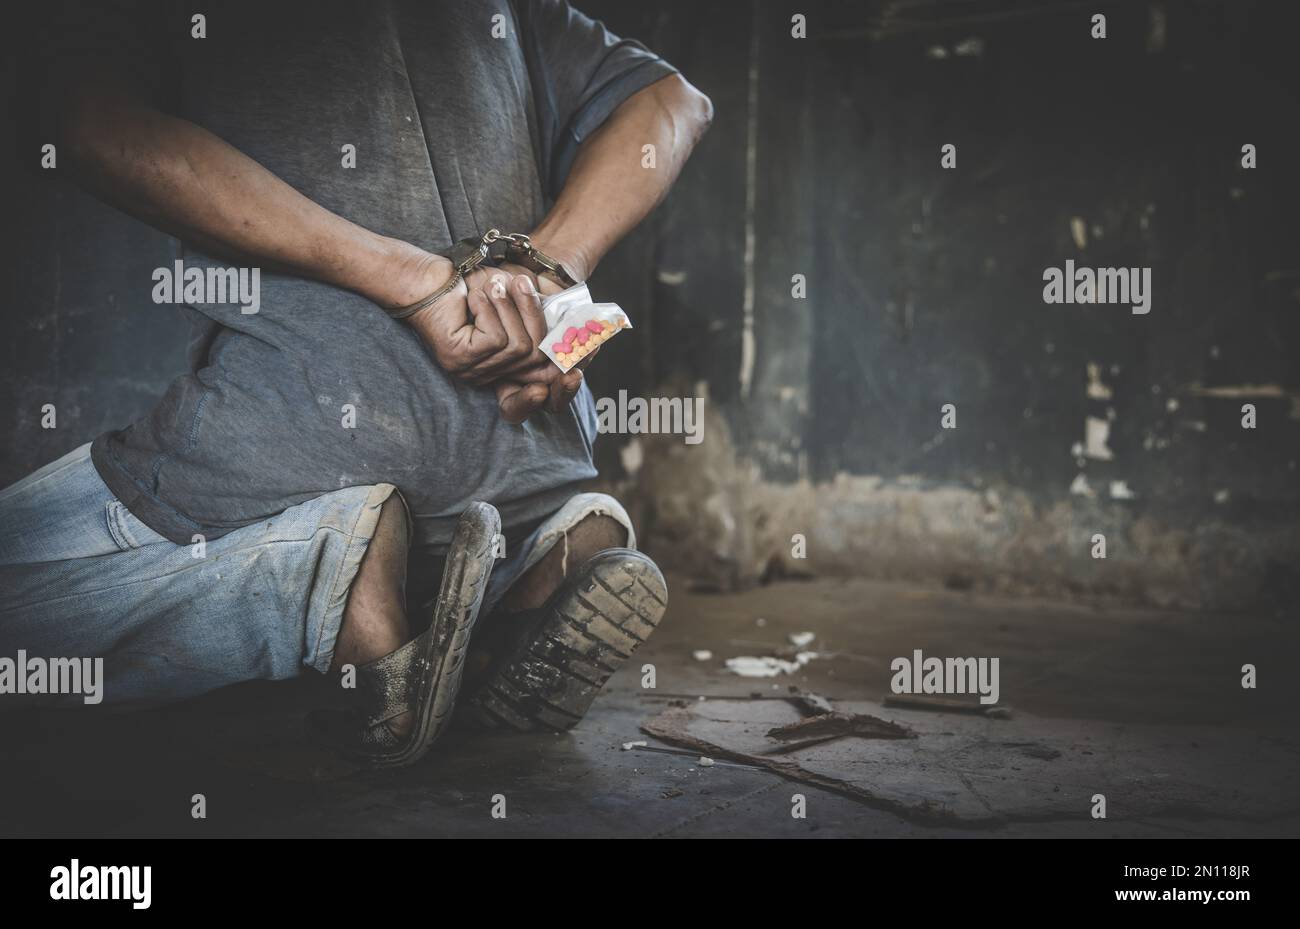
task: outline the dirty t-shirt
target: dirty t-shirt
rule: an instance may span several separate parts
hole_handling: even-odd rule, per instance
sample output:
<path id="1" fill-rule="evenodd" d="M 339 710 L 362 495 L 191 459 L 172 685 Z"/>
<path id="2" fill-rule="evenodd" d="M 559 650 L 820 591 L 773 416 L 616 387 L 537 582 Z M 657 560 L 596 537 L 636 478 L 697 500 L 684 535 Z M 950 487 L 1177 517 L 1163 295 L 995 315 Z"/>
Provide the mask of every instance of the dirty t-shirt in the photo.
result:
<path id="1" fill-rule="evenodd" d="M 436 251 L 490 228 L 530 232 L 562 185 L 578 145 L 626 98 L 674 70 L 641 45 L 612 36 L 602 25 L 554 0 L 390 1 L 360 3 L 204 3 L 201 39 L 189 8 L 114 17 L 83 33 L 81 54 L 114 54 L 160 90 L 160 105 L 210 130 L 320 205 L 364 227 Z M 258 312 L 243 314 L 238 303 L 191 302 L 188 309 L 152 305 L 154 281 L 143 282 L 139 312 L 193 312 L 190 372 L 176 379 L 151 414 L 92 443 L 92 460 L 109 488 L 139 519 L 175 543 L 188 543 L 196 532 L 210 539 L 341 487 L 388 482 L 402 491 L 417 522 L 417 540 L 436 545 L 448 540 L 456 517 L 473 500 L 486 500 L 500 508 L 506 527 L 548 515 L 591 475 L 596 416 L 588 388 L 562 413 L 538 413 L 521 426 L 502 420 L 493 390 L 469 386 L 444 373 L 412 331 L 357 294 L 262 268 Z M 184 268 L 219 264 L 183 246 Z"/>

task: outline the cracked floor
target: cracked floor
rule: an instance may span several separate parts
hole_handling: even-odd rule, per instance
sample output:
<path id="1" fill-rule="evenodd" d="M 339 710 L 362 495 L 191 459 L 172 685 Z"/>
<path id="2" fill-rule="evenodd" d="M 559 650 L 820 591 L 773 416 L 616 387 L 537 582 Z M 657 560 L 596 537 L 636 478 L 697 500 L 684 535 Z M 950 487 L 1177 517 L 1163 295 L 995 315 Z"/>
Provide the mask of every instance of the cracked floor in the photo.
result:
<path id="1" fill-rule="evenodd" d="M 0 835 L 294 836 L 713 836 L 860 837 L 923 836 L 1294 836 L 1300 833 L 1300 750 L 1292 733 L 1300 686 L 1294 675 L 1300 634 L 1288 617 L 1148 610 L 996 597 L 895 583 L 825 579 L 781 583 L 732 595 L 694 593 L 670 578 L 671 604 L 664 624 L 635 662 L 617 675 L 584 723 L 568 734 L 518 736 L 454 730 L 415 768 L 383 774 L 356 770 L 306 744 L 302 716 L 321 696 L 322 680 L 245 685 L 178 707 L 123 716 L 79 711 L 0 716 L 5 758 L 0 777 Z M 1113 798 L 1107 820 L 1093 820 L 1085 803 L 1078 812 L 972 824 L 910 815 L 883 801 L 791 780 L 764 769 L 722 760 L 702 767 L 696 753 L 643 734 L 640 727 L 667 708 L 699 706 L 693 696 L 777 696 L 792 685 L 842 704 L 879 702 L 888 693 L 890 660 L 919 648 L 929 655 L 1000 656 L 1002 703 L 1049 734 L 1099 727 L 1112 735 L 1093 736 L 1116 783 L 1126 784 L 1125 738 L 1149 732 L 1156 762 L 1168 745 L 1194 746 L 1210 764 L 1259 766 L 1239 748 L 1251 739 L 1271 749 L 1265 762 L 1292 786 L 1263 797 L 1263 809 L 1244 815 L 1225 796 L 1199 804 L 1136 811 Z M 728 656 L 774 654 L 793 632 L 814 632 L 817 658 L 793 673 L 768 680 L 737 678 L 722 667 Z M 893 774 L 912 796 L 941 798 L 940 765 L 894 765 Z M 921 730 L 960 730 L 967 716 L 914 711 L 908 719 Z M 1070 758 L 1038 758 L 1034 785 L 1070 780 Z M 1247 662 L 1258 666 L 1259 688 L 1240 688 L 1240 667 Z M 882 743 L 854 740 L 845 750 L 871 759 Z M 190 817 L 193 795 L 206 798 L 207 819 Z M 656 689 L 643 690 L 641 667 L 655 665 Z M 806 819 L 790 816 L 795 793 L 806 797 Z M 505 819 L 492 818 L 493 795 L 505 796 Z M 1001 777 L 1003 791 L 1015 795 L 1017 773 Z M 646 748 L 623 751 L 623 743 L 642 740 Z M 1175 776 L 1182 756 L 1168 755 Z"/>

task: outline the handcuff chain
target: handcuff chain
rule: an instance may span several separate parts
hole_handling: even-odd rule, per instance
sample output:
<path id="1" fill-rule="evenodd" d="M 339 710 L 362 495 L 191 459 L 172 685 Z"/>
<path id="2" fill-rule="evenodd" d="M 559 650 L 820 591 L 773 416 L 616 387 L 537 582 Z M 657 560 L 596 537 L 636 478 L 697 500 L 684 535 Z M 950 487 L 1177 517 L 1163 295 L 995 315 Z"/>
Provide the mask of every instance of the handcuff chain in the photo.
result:
<path id="1" fill-rule="evenodd" d="M 512 247 L 522 253 L 524 257 L 542 266 L 542 271 L 554 273 L 570 284 L 574 283 L 568 272 L 557 262 L 540 252 L 532 245 L 530 237 L 525 234 L 506 234 L 494 227 L 481 236 L 476 247 L 472 237 L 460 241 L 452 248 L 460 247 L 469 249 L 468 253 L 454 265 L 454 273 L 448 282 L 428 296 L 413 304 L 390 311 L 389 315 L 394 319 L 403 320 L 440 299 L 455 288 L 467 274 L 488 259 L 490 246 L 499 242 L 506 242 L 508 250 Z"/>

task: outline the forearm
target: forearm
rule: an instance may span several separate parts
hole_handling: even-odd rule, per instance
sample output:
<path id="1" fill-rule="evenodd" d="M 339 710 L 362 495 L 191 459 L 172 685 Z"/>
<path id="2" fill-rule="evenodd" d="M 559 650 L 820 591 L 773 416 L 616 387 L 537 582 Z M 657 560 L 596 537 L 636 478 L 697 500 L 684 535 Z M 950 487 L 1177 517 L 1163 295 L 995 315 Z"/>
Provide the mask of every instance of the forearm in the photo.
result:
<path id="1" fill-rule="evenodd" d="M 148 223 L 224 257 L 299 274 L 357 292 L 378 303 L 395 307 L 424 296 L 407 292 L 405 280 L 421 280 L 414 266 L 408 275 L 394 270 L 429 262 L 431 256 L 412 245 L 364 229 L 314 203 L 257 163 L 202 127 L 161 113 L 114 92 L 85 92 L 68 109 L 62 140 L 77 180 L 100 197 Z"/>
<path id="2" fill-rule="evenodd" d="M 677 75 L 656 82 L 628 98 L 581 147 L 566 182 L 553 208 L 531 236 L 541 250 L 563 261 L 580 280 L 587 277 L 611 247 L 636 226 L 663 199 L 713 117 L 710 100 Z M 642 166 L 645 145 L 655 146 L 653 167 Z"/>

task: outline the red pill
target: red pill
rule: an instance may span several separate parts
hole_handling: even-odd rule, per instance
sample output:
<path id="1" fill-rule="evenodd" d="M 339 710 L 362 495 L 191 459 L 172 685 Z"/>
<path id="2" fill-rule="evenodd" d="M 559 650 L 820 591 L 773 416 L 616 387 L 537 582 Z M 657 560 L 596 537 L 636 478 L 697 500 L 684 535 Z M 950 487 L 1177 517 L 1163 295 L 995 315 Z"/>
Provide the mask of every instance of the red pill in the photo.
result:
<path id="1" fill-rule="evenodd" d="M 569 327 L 565 332 L 562 339 L 566 342 L 572 342 L 578 334 L 579 330 L 574 327 Z"/>
<path id="2" fill-rule="evenodd" d="M 578 331 L 576 338 L 576 340 L 580 345 L 585 344 L 590 336 L 590 332 L 585 329 Z"/>
<path id="3" fill-rule="evenodd" d="M 602 326 L 600 321 L 595 319 L 587 321 L 585 325 L 586 329 L 594 333 L 598 333 L 602 331 Z"/>

